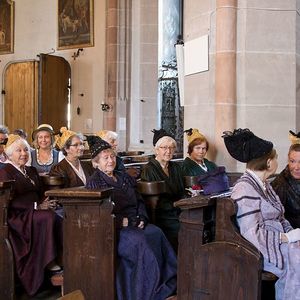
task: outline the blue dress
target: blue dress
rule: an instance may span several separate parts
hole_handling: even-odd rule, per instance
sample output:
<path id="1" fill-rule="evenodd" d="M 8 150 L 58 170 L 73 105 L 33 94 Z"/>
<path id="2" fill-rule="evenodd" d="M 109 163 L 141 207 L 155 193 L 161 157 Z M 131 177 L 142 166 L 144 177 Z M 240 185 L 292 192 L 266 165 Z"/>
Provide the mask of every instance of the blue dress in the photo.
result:
<path id="1" fill-rule="evenodd" d="M 52 166 L 57 164 L 59 160 L 59 151 L 52 149 L 52 153 L 53 157 L 52 161 L 48 164 L 41 164 L 38 162 L 37 155 L 37 150 L 35 149 L 31 151 L 31 166 L 35 167 L 37 169 L 38 173 L 49 173 Z"/>
<path id="2" fill-rule="evenodd" d="M 88 179 L 87 188 L 94 189 L 101 188 L 114 187 L 112 199 L 115 205 L 113 213 L 115 214 L 119 236 L 118 247 L 118 255 L 119 259 L 116 278 L 116 287 L 118 300 L 162 300 L 176 293 L 177 267 L 177 263 L 176 256 L 171 246 L 161 230 L 156 226 L 151 224 L 146 225 L 143 230 L 134 226 L 137 220 L 142 220 L 147 224 L 147 217 L 145 206 L 141 197 L 136 191 L 136 184 L 135 179 L 123 172 L 114 171 L 116 181 L 104 173 L 97 169 L 92 176 Z M 125 216 L 129 221 L 129 227 L 122 227 L 122 221 Z"/>

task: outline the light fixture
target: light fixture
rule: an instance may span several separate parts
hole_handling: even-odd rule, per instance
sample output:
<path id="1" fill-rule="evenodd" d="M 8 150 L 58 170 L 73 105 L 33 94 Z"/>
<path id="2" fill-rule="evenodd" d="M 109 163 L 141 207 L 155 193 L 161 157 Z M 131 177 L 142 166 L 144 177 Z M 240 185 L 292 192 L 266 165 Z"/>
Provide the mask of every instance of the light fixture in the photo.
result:
<path id="1" fill-rule="evenodd" d="M 111 111 L 113 107 L 111 104 L 103 103 L 101 103 L 101 107 L 102 111 L 107 112 Z"/>

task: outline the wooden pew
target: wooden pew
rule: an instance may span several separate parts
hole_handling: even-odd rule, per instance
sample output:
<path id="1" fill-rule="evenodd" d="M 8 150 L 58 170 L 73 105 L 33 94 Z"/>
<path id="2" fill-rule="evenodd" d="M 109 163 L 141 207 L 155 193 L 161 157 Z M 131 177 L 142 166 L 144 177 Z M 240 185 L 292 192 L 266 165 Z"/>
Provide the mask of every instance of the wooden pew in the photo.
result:
<path id="1" fill-rule="evenodd" d="M 0 238 L 1 242 L 0 249 L 0 299 L 11 300 L 15 299 L 15 289 L 14 266 L 14 261 L 12 248 L 8 238 L 8 232 L 7 215 L 9 203 L 13 189 L 14 181 L 8 181 L 6 182 L 0 182 L 0 206 L 1 210 L 0 217 Z"/>
<path id="2" fill-rule="evenodd" d="M 154 181 L 150 182 L 144 181 L 138 181 L 137 184 L 137 189 L 138 191 L 142 196 L 145 202 L 145 204 L 150 220 L 151 223 L 156 224 L 156 209 L 160 194 L 165 193 L 166 191 L 166 185 L 164 181 Z"/>
<path id="3" fill-rule="evenodd" d="M 110 199 L 111 189 L 101 190 L 88 190 L 83 187 L 53 190 L 45 192 L 47 196 L 54 197 L 63 204 L 64 212 L 63 234 L 64 238 L 63 244 L 64 274 L 64 292 L 69 293 L 75 290 L 80 289 L 86 299 L 96 299 L 111 300 L 115 299 L 115 279 L 116 245 L 115 220 L 112 214 L 113 205 Z"/>
<path id="4" fill-rule="evenodd" d="M 210 199 L 209 197 L 198 196 L 191 198 L 183 199 L 175 203 L 175 206 L 180 207 L 183 211 L 180 217 L 181 225 L 179 235 L 178 266 L 178 300 L 185 300 L 200 299 L 223 300 L 239 299 L 248 300 L 261 299 L 262 267 L 262 257 L 260 252 L 250 243 L 240 235 L 233 221 L 236 213 L 233 201 L 229 198 Z M 212 241 L 204 242 L 204 234 L 206 226 L 212 231 Z M 211 212 L 215 210 L 216 216 L 213 226 L 210 217 L 215 215 Z"/>

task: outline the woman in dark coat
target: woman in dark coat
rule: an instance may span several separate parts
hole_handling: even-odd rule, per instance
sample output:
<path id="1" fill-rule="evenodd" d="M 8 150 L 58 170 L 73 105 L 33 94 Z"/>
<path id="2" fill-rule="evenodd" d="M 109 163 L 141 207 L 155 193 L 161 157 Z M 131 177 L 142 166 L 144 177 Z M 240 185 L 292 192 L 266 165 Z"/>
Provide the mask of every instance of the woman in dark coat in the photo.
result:
<path id="1" fill-rule="evenodd" d="M 197 176 L 206 174 L 208 172 L 213 170 L 217 168 L 217 165 L 213 162 L 205 158 L 207 152 L 209 147 L 209 144 L 205 136 L 200 133 L 197 129 L 190 129 L 185 131 L 187 135 L 188 143 L 188 152 L 189 156 L 185 158 L 182 166 L 183 170 L 183 176 Z"/>
<path id="2" fill-rule="evenodd" d="M 288 155 L 288 164 L 285 168 L 271 183 L 273 188 L 279 197 L 285 209 L 285 217 L 291 224 L 295 228 L 300 228 L 300 133 L 298 133 L 299 137 L 296 135 L 290 135 L 290 139 L 291 139 L 293 143 L 290 147 Z"/>
<path id="3" fill-rule="evenodd" d="M 154 130 L 153 142 L 155 153 L 155 158 L 152 158 L 144 167 L 141 174 L 141 179 L 144 181 L 165 181 L 167 192 L 160 196 L 156 209 L 156 225 L 160 227 L 163 231 L 175 250 L 177 251 L 178 244 L 179 218 L 180 210 L 174 207 L 174 202 L 183 198 L 184 196 L 184 188 L 182 172 L 180 165 L 178 163 L 171 161 L 176 148 L 176 141 L 164 130 L 162 129 L 158 131 Z"/>
<path id="4" fill-rule="evenodd" d="M 88 137 L 89 143 L 94 165 L 98 165 L 95 173 L 88 179 L 87 188 L 93 189 L 113 187 L 112 200 L 115 204 L 113 213 L 115 214 L 119 238 L 118 247 L 119 264 L 118 265 L 116 281 L 117 285 L 117 295 L 119 300 L 141 300 L 163 300 L 172 295 L 176 292 L 176 256 L 171 246 L 162 232 L 158 227 L 147 223 L 148 219 L 143 201 L 141 197 L 136 191 L 136 183 L 134 178 L 124 172 L 116 171 L 116 155 L 109 144 L 97 136 Z"/>
<path id="5" fill-rule="evenodd" d="M 46 267 L 55 270 L 59 270 L 59 266 L 56 265 L 54 261 L 57 255 L 57 250 L 61 235 L 61 224 L 53 211 L 48 209 L 51 207 L 50 201 L 43 201 L 42 188 L 38 173 L 34 167 L 25 166 L 29 158 L 29 151 L 30 147 L 26 141 L 17 135 L 9 135 L 5 150 L 8 160 L 4 167 L 0 171 L 0 181 L 15 180 L 13 197 L 10 204 L 8 213 L 9 239 L 13 250 L 16 273 L 26 291 L 30 295 L 34 295 L 40 287 L 44 279 L 44 274 Z"/>
<path id="6" fill-rule="evenodd" d="M 61 136 L 56 140 L 56 144 L 61 150 L 65 156 L 65 158 L 57 164 L 52 167 L 49 174 L 51 176 L 64 176 L 64 186 L 65 188 L 81 186 L 85 185 L 88 177 L 92 175 L 94 171 L 91 161 L 81 161 L 80 158 L 83 154 L 84 149 L 83 136 L 72 131 L 68 130 L 63 126 L 60 131 L 61 131 Z"/>

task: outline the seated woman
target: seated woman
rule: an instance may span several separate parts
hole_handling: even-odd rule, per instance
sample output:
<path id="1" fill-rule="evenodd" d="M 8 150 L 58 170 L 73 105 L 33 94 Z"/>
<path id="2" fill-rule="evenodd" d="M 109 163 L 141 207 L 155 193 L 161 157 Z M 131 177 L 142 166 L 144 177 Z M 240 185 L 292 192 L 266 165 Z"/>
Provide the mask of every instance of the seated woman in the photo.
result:
<path id="1" fill-rule="evenodd" d="M 5 149 L 8 160 L 4 167 L 0 171 L 0 181 L 15 180 L 13 197 L 10 203 L 8 214 L 9 237 L 14 255 L 15 269 L 21 283 L 29 295 L 34 295 L 42 285 L 44 278 L 44 273 L 47 267 L 56 270 L 61 269 L 53 262 L 57 256 L 57 249 L 61 246 L 62 228 L 60 219 L 55 217 L 55 213 L 50 209 L 50 201 L 43 198 L 43 191 L 38 173 L 34 167 L 26 166 L 29 156 L 29 151 L 30 147 L 26 141 L 19 136 L 10 134 Z"/>
<path id="2" fill-rule="evenodd" d="M 184 188 L 182 172 L 179 164 L 175 162 L 171 161 L 176 148 L 176 142 L 165 130 L 161 129 L 159 130 L 153 130 L 154 133 L 153 142 L 155 154 L 155 158 L 150 159 L 149 163 L 145 165 L 142 171 L 141 178 L 144 181 L 165 181 L 167 192 L 161 195 L 156 210 L 156 225 L 161 228 L 176 251 L 178 243 L 179 219 L 180 210 L 172 205 L 174 202 L 184 197 Z"/>
<path id="3" fill-rule="evenodd" d="M 143 201 L 141 197 L 136 191 L 136 183 L 134 179 L 126 173 L 115 170 L 116 162 L 116 154 L 109 144 L 97 136 L 88 136 L 88 141 L 92 157 L 93 163 L 97 168 L 94 174 L 88 179 L 86 187 L 90 189 L 113 187 L 112 200 L 115 204 L 113 213 L 115 214 L 118 233 L 119 237 L 118 250 L 119 262 L 117 272 L 117 295 L 119 300 L 124 299 L 163 300 L 176 292 L 176 256 L 170 245 L 161 230 L 157 227 L 146 223 L 148 219 Z"/>
<path id="4" fill-rule="evenodd" d="M 288 221 L 284 218 L 284 208 L 275 192 L 267 180 L 268 177 L 274 174 L 278 166 L 277 159 L 277 155 L 272 143 L 256 136 L 248 129 L 239 129 L 233 131 L 233 133 L 228 132 L 223 136 L 226 147 L 231 156 L 241 162 L 247 163 L 245 172 L 235 185 L 231 196 L 237 206 L 237 220 L 242 236 L 252 243 L 263 255 L 264 270 L 271 272 L 279 278 L 276 283 L 275 287 L 277 300 L 300 299 L 300 249 L 298 241 L 300 241 L 300 229 L 293 229 Z"/>
<path id="5" fill-rule="evenodd" d="M 31 152 L 31 166 L 35 167 L 40 175 L 43 174 L 48 174 L 52 166 L 56 164 L 64 158 L 64 156 L 61 151 L 57 151 L 57 150 L 53 148 L 54 140 L 54 132 L 52 126 L 48 124 L 41 124 L 33 133 L 32 135 L 34 148 Z"/>
<path id="6" fill-rule="evenodd" d="M 292 143 L 289 149 L 288 156 L 288 164 L 285 168 L 271 183 L 273 188 L 279 197 L 285 209 L 285 217 L 291 224 L 295 228 L 300 228 L 300 131 L 297 135 L 290 130 L 290 139 Z"/>
<path id="7" fill-rule="evenodd" d="M 116 170 L 119 171 L 126 171 L 122 158 L 117 155 L 118 138 L 118 134 L 116 132 L 107 130 L 101 130 L 95 134 L 97 135 L 97 136 L 109 143 L 116 154 Z"/>
<path id="8" fill-rule="evenodd" d="M 63 176 L 65 180 L 64 188 L 82 186 L 86 185 L 87 178 L 93 174 L 94 170 L 91 161 L 80 161 L 80 157 L 83 155 L 84 147 L 83 136 L 67 129 L 65 126 L 60 129 L 61 134 L 56 140 L 56 145 L 62 152 L 65 156 L 65 158 L 55 165 L 51 167 L 49 174 L 51 176 Z"/>
<path id="9" fill-rule="evenodd" d="M 205 136 L 200 133 L 198 129 L 194 129 L 190 128 L 190 129 L 185 131 L 187 135 L 188 145 L 188 151 L 189 157 L 186 157 L 184 161 L 182 166 L 183 170 L 183 176 L 195 176 L 202 175 L 208 172 L 217 168 L 216 163 L 212 162 L 205 158 L 205 156 L 209 148 L 209 144 Z"/>

